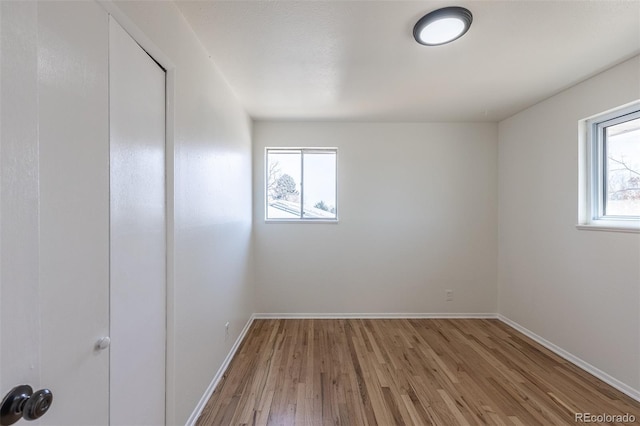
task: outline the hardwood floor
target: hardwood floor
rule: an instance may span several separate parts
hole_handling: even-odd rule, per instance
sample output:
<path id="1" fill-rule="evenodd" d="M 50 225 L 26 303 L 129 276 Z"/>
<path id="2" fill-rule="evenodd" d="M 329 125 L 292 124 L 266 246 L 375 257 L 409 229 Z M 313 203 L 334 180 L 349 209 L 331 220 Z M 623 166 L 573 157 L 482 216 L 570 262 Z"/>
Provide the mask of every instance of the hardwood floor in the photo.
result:
<path id="1" fill-rule="evenodd" d="M 489 425 L 545 425 L 576 424 L 575 413 L 622 415 L 629 413 L 640 423 L 640 404 L 570 363 L 564 360 L 498 320 L 466 320 L 395 319 L 391 320 L 350 319 L 346 320 L 256 320 L 223 378 L 202 413 L 197 425 L 430 425 L 484 424 Z"/>

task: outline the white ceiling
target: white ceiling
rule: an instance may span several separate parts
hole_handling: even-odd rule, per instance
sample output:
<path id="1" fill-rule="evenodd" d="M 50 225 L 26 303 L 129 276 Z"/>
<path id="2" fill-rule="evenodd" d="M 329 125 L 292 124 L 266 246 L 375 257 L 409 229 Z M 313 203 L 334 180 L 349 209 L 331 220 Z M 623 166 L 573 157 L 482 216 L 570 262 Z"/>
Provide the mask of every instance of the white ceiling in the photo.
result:
<path id="1" fill-rule="evenodd" d="M 205 1 L 177 1 L 178 6 L 252 117 L 258 119 L 425 121 L 499 121 L 584 79 L 640 53 L 640 0 L 624 1 L 609 0 L 591 1 L 569 0 L 555 1 L 346 1 Z M 465 36 L 449 45 L 430 47 L 420 45 L 413 40 L 412 29 L 418 19 L 431 10 L 452 5 L 467 7 L 473 14 L 473 25 Z"/>

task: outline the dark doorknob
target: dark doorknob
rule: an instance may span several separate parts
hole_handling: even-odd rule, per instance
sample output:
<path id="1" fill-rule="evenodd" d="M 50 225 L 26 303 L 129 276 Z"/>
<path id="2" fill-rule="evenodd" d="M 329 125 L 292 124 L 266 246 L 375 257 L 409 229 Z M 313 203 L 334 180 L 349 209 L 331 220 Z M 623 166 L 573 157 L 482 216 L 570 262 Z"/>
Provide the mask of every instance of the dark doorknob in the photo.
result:
<path id="1" fill-rule="evenodd" d="M 4 398 L 0 407 L 0 426 L 8 426 L 13 424 L 22 418 L 26 420 L 34 420 L 39 418 L 46 413 L 52 404 L 53 396 L 51 391 L 47 389 L 38 390 L 34 393 L 30 385 L 19 385 L 11 390 Z"/>

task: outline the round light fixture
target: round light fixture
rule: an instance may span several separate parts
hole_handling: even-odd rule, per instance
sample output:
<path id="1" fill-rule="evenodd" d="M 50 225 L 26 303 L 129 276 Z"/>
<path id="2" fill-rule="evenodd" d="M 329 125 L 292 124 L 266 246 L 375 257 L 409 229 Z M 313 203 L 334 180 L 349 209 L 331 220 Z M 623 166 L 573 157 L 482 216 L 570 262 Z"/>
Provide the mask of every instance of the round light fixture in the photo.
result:
<path id="1" fill-rule="evenodd" d="M 473 19 L 471 12 L 465 8 L 459 7 L 447 7 L 430 12 L 421 18 L 414 27 L 413 34 L 416 41 L 421 44 L 431 46 L 435 46 L 445 44 L 455 40 L 461 37 L 468 31 Z"/>

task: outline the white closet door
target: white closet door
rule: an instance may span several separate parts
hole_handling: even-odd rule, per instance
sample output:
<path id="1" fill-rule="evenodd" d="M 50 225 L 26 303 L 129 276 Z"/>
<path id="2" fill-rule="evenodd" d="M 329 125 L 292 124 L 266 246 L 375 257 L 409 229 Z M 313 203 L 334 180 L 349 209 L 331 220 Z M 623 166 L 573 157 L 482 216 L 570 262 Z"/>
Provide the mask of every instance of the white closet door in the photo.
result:
<path id="1" fill-rule="evenodd" d="M 110 331 L 111 342 L 110 361 L 110 424 L 115 425 L 160 425 L 165 423 L 166 276 L 165 205 L 165 72 L 111 17 L 110 26 L 110 184 L 111 246 Z"/>

